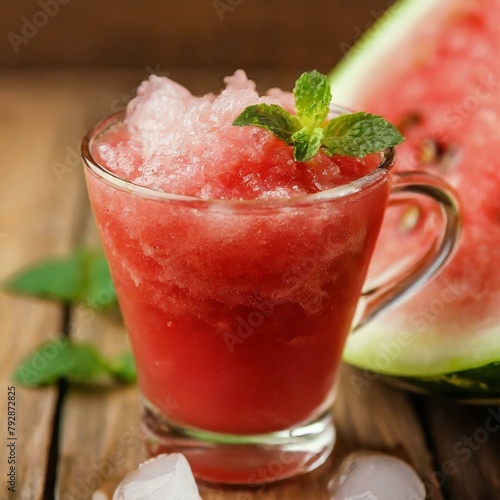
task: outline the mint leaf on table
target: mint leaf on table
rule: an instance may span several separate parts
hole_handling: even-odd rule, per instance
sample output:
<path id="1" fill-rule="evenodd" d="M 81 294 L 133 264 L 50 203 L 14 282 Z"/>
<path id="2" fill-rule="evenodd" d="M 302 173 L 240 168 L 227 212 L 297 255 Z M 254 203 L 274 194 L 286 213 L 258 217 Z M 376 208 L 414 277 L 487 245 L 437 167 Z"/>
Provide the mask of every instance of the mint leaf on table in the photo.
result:
<path id="1" fill-rule="evenodd" d="M 329 156 L 336 155 L 356 157 L 362 158 L 368 154 L 379 152 L 403 142 L 405 138 L 396 127 L 379 116 L 361 112 L 341 115 L 327 121 L 329 107 L 332 97 L 330 86 L 327 76 L 315 71 L 311 71 L 300 76 L 294 87 L 294 93 L 296 116 L 276 104 L 262 104 L 249 106 L 233 121 L 234 126 L 257 126 L 268 130 L 293 148 L 294 160 L 304 162 L 309 161 L 320 149 Z"/>
<path id="2" fill-rule="evenodd" d="M 402 142 L 403 137 L 397 128 L 383 118 L 379 116 L 362 112 L 342 115 L 335 119 L 329 121 L 325 128 L 322 143 L 328 154 L 337 154 L 346 156 L 361 157 L 374 152 L 381 151 L 388 147 L 394 146 Z"/>
<path id="3" fill-rule="evenodd" d="M 106 363 L 110 374 L 117 380 L 124 383 L 132 383 L 136 381 L 136 375 L 135 364 L 133 356 L 131 352 L 127 352 Z"/>
<path id="4" fill-rule="evenodd" d="M 47 259 L 36 263 L 22 270 L 9 279 L 4 285 L 6 291 L 19 294 L 60 301 L 68 303 L 83 303 L 96 310 L 118 309 L 116 292 L 112 283 L 108 265 L 104 253 L 96 250 L 79 249 L 64 257 Z"/>
<path id="5" fill-rule="evenodd" d="M 71 382 L 80 383 L 90 383 L 95 382 L 104 377 L 109 376 L 116 381 L 122 383 L 130 383 L 136 380 L 135 371 L 132 356 L 128 353 L 111 360 L 106 359 L 93 345 L 86 343 L 74 343 L 65 338 L 45 343 L 38 347 L 36 351 L 23 360 L 14 373 L 14 380 L 20 384 L 30 387 L 37 387 L 52 384 L 63 378 Z"/>

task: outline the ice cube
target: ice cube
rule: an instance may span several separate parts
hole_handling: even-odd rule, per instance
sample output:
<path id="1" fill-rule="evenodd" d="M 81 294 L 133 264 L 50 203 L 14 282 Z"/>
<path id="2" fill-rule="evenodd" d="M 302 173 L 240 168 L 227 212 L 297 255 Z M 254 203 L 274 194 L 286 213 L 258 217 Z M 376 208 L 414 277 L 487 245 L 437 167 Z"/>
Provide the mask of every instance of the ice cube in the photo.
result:
<path id="1" fill-rule="evenodd" d="M 163 500 L 167 499 L 176 500 L 201 500 L 196 484 L 189 465 L 185 457 L 181 454 L 160 455 L 143 463 L 134 471 L 128 474 L 120 484 L 114 493 L 113 500 Z"/>
<path id="2" fill-rule="evenodd" d="M 405 462 L 395 457 L 379 453 L 358 452 L 348 456 L 341 465 L 340 471 L 333 485 L 335 500 L 424 500 L 426 496 L 424 484 L 412 467 Z"/>

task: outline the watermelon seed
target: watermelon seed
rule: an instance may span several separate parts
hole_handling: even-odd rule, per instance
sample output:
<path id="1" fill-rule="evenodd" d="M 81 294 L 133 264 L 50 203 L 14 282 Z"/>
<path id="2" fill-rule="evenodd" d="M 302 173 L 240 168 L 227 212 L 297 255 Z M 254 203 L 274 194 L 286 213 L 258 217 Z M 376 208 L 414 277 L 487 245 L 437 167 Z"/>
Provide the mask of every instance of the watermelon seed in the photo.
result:
<path id="1" fill-rule="evenodd" d="M 406 134 L 407 130 L 416 126 L 422 123 L 423 119 L 422 115 L 417 112 L 410 112 L 403 116 L 399 123 L 397 127 L 402 134 Z"/>
<path id="2" fill-rule="evenodd" d="M 460 150 L 455 146 L 446 144 L 445 142 L 430 138 L 426 138 L 422 143 L 420 147 L 420 161 L 425 165 L 431 165 L 439 167 L 442 171 L 447 172 L 451 170 L 458 162 L 460 158 Z"/>
<path id="3" fill-rule="evenodd" d="M 461 152 L 458 147 L 453 146 L 449 146 L 446 153 L 441 161 L 441 168 L 446 172 L 451 171 L 454 167 L 458 165 L 462 156 Z"/>
<path id="4" fill-rule="evenodd" d="M 422 143 L 420 147 L 421 156 L 420 158 L 421 162 L 425 164 L 436 163 L 441 161 L 444 155 L 446 150 L 446 146 L 441 142 L 430 138 L 426 138 Z"/>
<path id="5" fill-rule="evenodd" d="M 420 211 L 418 207 L 413 206 L 406 210 L 401 220 L 401 227 L 404 232 L 409 233 L 415 229 L 418 223 L 420 216 Z"/>

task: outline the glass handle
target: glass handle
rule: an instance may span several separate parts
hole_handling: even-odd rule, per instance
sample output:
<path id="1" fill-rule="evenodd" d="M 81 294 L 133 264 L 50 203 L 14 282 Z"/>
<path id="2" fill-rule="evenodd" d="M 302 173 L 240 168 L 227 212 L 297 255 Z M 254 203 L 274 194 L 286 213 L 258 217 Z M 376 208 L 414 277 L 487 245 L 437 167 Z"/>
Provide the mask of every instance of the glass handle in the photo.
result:
<path id="1" fill-rule="evenodd" d="M 389 208 L 394 205 L 409 204 L 422 208 L 422 197 L 430 198 L 434 201 L 440 217 L 444 220 L 443 231 L 436 230 L 436 237 L 424 255 L 404 272 L 396 272 L 397 264 L 382 276 L 371 278 L 366 284 L 361 296 L 357 317 L 353 327 L 353 332 L 358 329 L 387 309 L 400 303 L 431 279 L 438 272 L 451 256 L 458 240 L 461 227 L 459 207 L 456 198 L 448 184 L 440 178 L 427 173 L 415 172 L 408 172 L 394 175 L 392 192 L 389 201 Z M 427 209 L 422 209 L 423 215 L 426 219 L 433 213 Z"/>

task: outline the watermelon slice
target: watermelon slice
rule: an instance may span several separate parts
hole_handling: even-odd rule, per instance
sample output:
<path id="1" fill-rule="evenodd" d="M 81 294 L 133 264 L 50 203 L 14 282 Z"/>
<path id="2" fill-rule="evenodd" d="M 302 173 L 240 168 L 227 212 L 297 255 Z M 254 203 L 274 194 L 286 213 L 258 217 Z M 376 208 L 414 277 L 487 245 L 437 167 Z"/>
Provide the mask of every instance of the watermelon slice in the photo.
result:
<path id="1" fill-rule="evenodd" d="M 331 75 L 333 94 L 339 104 L 380 114 L 400 127 L 408 139 L 399 149 L 398 171 L 423 170 L 440 175 L 456 188 L 462 204 L 463 232 L 457 254 L 437 277 L 401 306 L 381 316 L 351 337 L 346 347 L 345 359 L 348 363 L 391 377 L 407 387 L 422 391 L 467 399 L 500 397 L 500 28 L 500 2 L 496 0 L 402 0 L 393 6 L 351 50 Z M 428 234 L 417 230 L 419 213 L 414 210 L 403 213 L 389 210 L 377 250 L 376 266 L 388 268 L 403 255 L 410 255 L 426 245 Z"/>

